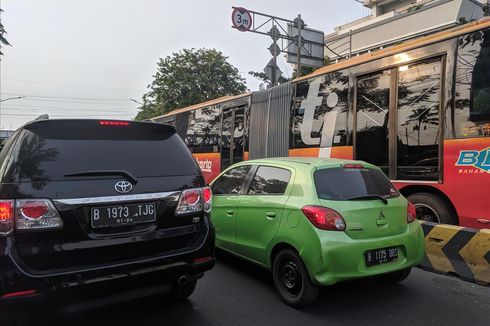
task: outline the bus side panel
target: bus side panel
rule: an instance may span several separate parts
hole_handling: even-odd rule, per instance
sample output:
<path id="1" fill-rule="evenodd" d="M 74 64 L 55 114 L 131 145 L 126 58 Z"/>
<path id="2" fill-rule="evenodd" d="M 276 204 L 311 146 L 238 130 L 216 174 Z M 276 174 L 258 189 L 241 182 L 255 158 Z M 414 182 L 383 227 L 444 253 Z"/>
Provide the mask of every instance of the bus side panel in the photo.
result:
<path id="1" fill-rule="evenodd" d="M 201 170 L 206 182 L 209 183 L 217 176 L 218 176 L 221 171 L 221 157 L 220 153 L 192 153 L 198 164 Z"/>
<path id="2" fill-rule="evenodd" d="M 490 202 L 489 198 L 490 180 L 490 138 L 473 138 L 469 139 L 447 140 L 444 143 L 444 191 L 451 200 L 456 208 L 461 226 L 479 228 L 490 227 L 490 224 L 486 224 L 477 221 L 480 219 L 490 221 Z"/>
<path id="3" fill-rule="evenodd" d="M 329 147 L 321 148 L 317 147 L 311 148 L 298 148 L 289 150 L 289 157 L 315 157 L 330 158 L 349 159 L 353 159 L 353 146 L 335 146 L 333 147 Z"/>
<path id="4" fill-rule="evenodd" d="M 415 182 L 413 183 L 392 181 L 398 189 L 413 185 L 431 187 L 438 189 L 447 196 L 456 209 L 459 221 L 459 225 L 478 229 L 485 228 L 490 228 L 490 224 L 485 223 L 485 221 L 490 221 L 490 201 L 488 196 L 490 187 L 490 138 L 471 138 L 473 139 L 444 140 L 444 179 L 442 184 L 434 183 Z"/>

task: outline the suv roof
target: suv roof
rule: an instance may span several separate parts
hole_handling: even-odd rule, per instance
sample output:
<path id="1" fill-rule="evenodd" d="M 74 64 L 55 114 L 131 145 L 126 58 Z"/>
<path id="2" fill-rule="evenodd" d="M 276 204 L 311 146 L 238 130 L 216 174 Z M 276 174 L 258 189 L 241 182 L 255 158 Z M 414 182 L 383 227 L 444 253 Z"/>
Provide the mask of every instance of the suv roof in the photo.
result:
<path id="1" fill-rule="evenodd" d="M 1 182 L 11 183 L 24 182 L 35 182 L 68 181 L 80 176 L 89 173 L 101 175 L 105 171 L 111 172 L 113 176 L 108 178 L 114 178 L 115 172 L 122 171 L 137 178 L 144 177 L 194 175 L 201 176 L 200 171 L 195 161 L 182 140 L 172 126 L 155 123 L 117 120 L 70 119 L 49 120 L 45 119 L 30 122 L 20 128 L 8 142 L 0 155 Z"/>

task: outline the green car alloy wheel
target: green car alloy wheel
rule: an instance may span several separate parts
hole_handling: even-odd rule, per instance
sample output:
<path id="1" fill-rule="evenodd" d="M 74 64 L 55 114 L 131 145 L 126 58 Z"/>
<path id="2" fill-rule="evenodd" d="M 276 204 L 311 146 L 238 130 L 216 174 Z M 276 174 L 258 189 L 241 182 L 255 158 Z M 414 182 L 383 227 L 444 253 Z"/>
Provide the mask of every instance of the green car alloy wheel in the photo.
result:
<path id="1" fill-rule="evenodd" d="M 346 160 L 311 158 L 276 158 L 242 162 L 229 167 L 212 182 L 213 200 L 212 221 L 216 229 L 216 243 L 217 247 L 271 270 L 276 290 L 284 302 L 295 307 L 302 307 L 315 300 L 319 286 L 327 286 L 342 281 L 368 277 L 381 276 L 386 282 L 398 282 L 409 276 L 411 267 L 420 263 L 424 253 L 423 232 L 416 218 L 415 207 L 399 193 L 379 168 L 364 162 Z"/>

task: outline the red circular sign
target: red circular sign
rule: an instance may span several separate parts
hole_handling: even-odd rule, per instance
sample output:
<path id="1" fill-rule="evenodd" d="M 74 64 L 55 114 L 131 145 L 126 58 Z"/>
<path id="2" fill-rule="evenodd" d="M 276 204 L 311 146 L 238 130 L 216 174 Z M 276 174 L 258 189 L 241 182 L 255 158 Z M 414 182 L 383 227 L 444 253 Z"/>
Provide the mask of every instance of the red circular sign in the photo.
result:
<path id="1" fill-rule="evenodd" d="M 233 27 L 239 30 L 240 31 L 248 31 L 252 26 L 252 16 L 250 12 L 244 8 L 239 7 L 234 9 L 232 13 L 232 19 Z"/>

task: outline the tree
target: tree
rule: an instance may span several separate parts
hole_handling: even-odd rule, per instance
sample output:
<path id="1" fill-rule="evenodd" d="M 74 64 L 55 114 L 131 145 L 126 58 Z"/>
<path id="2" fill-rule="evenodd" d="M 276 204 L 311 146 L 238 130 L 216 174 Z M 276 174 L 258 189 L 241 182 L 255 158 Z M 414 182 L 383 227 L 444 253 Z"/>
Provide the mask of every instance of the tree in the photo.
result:
<path id="1" fill-rule="evenodd" d="M 7 34 L 3 25 L 0 20 L 0 55 L 4 55 L 3 54 L 1 51 L 1 49 L 2 45 L 11 45 L 7 40 L 4 35 L 6 35 Z M 0 16 L 3 11 L 0 7 Z"/>
<path id="2" fill-rule="evenodd" d="M 152 82 L 148 87 L 150 91 L 142 96 L 143 104 L 139 109 L 140 111 L 134 119 L 141 120 L 167 113 L 176 109 L 214 99 L 223 96 L 240 94 L 246 91 L 245 79 L 241 77 L 237 68 L 230 64 L 222 53 L 215 49 L 185 49 L 159 60 L 157 71 Z"/>
<path id="3" fill-rule="evenodd" d="M 259 72 L 249 71 L 248 74 L 264 82 L 268 85 L 272 85 L 272 83 L 264 72 Z M 282 84 L 292 80 L 296 78 L 297 74 L 297 68 L 295 65 L 293 68 L 292 78 L 286 78 L 282 76 L 281 75 L 278 79 L 278 84 Z M 314 72 L 316 70 L 320 68 L 316 68 L 307 66 L 302 66 L 301 69 L 301 76 L 304 76 Z M 325 56 L 323 66 L 329 65 L 330 64 L 330 60 L 327 56 L 326 58 Z"/>

